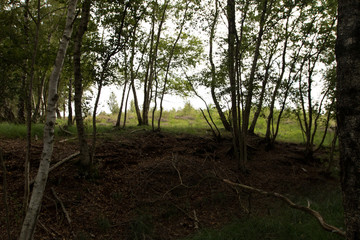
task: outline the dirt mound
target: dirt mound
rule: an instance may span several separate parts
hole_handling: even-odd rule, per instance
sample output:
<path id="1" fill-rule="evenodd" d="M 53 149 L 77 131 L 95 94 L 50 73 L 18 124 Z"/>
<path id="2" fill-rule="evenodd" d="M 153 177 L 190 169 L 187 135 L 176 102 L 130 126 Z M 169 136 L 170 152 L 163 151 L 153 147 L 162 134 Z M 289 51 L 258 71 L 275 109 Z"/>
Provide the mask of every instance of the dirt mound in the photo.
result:
<path id="1" fill-rule="evenodd" d="M 260 138 L 254 135 L 249 143 L 250 158 L 248 164 L 249 174 L 243 174 L 237 170 L 237 163 L 231 158 L 231 139 L 224 139 L 220 142 L 216 142 L 210 138 L 187 135 L 177 135 L 144 131 L 139 131 L 100 137 L 96 152 L 98 171 L 86 180 L 79 172 L 74 161 L 66 163 L 50 174 L 35 239 L 172 239 L 176 239 L 195 232 L 202 227 L 218 227 L 236 218 L 244 216 L 250 212 L 259 214 L 266 213 L 272 201 L 261 196 L 255 197 L 246 192 L 238 190 L 222 182 L 223 178 L 271 191 L 276 191 L 281 193 L 296 194 L 315 184 L 332 187 L 338 183 L 324 178 L 318 173 L 320 167 L 302 163 L 302 154 L 298 145 L 279 143 L 274 150 L 267 152 Z M 23 195 L 23 165 L 25 154 L 25 142 L 21 140 L 1 140 L 0 146 L 4 151 L 4 157 L 8 172 L 12 233 L 13 238 L 17 236 L 21 222 L 21 207 Z M 55 144 L 53 163 L 77 151 L 77 142 L 74 140 Z M 35 176 L 42 146 L 42 142 L 35 142 L 32 151 L 32 176 Z M 59 203 L 54 196 L 51 189 L 55 191 L 62 202 L 71 219 L 70 225 Z M 6 239 L 5 225 L 0 225 L 0 239 Z M 5 216 L 5 211 L 1 207 L 1 216 Z"/>

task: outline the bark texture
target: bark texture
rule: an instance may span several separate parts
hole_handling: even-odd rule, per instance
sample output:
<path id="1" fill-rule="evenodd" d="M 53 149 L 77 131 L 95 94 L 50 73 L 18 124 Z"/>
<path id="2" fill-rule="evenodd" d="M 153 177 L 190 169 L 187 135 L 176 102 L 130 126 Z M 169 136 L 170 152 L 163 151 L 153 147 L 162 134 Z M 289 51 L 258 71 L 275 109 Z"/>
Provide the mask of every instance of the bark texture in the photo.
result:
<path id="1" fill-rule="evenodd" d="M 32 239 L 40 210 L 43 196 L 48 176 L 50 162 L 53 150 L 54 134 L 54 129 L 56 118 L 56 107 L 58 98 L 57 89 L 57 85 L 64 60 L 66 52 L 73 28 L 72 24 L 74 19 L 77 0 L 72 0 L 69 4 L 65 28 L 59 47 L 52 73 L 49 80 L 48 102 L 47 107 L 46 122 L 44 128 L 44 143 L 39 168 L 36 177 L 30 201 L 22 227 L 19 240 L 28 240 Z"/>
<path id="2" fill-rule="evenodd" d="M 237 105 L 236 82 L 235 59 L 235 40 L 236 36 L 235 13 L 235 0 L 227 0 L 227 14 L 229 27 L 228 28 L 228 59 L 227 59 L 229 79 L 230 80 L 231 100 L 232 129 L 233 141 L 234 155 L 236 160 L 239 164 L 239 169 L 245 170 L 245 165 L 241 158 L 240 160 L 239 139 L 238 116 Z"/>
<path id="3" fill-rule="evenodd" d="M 81 51 L 83 35 L 86 33 L 87 27 L 90 15 L 90 11 L 91 1 L 85 0 L 83 4 L 82 10 L 81 21 L 78 28 L 74 45 L 74 78 L 75 94 L 74 98 L 75 106 L 75 113 L 77 129 L 79 143 L 80 149 L 80 162 L 83 167 L 89 167 L 91 164 L 89 149 L 86 139 L 84 126 L 82 114 L 82 105 L 81 107 L 83 88 L 82 84 L 81 63 Z"/>
<path id="4" fill-rule="evenodd" d="M 340 150 L 341 183 L 343 194 L 344 215 L 346 228 L 346 238 L 350 240 L 360 239 L 360 0 L 338 0 L 338 23 L 336 51 L 337 65 L 337 115 Z"/>

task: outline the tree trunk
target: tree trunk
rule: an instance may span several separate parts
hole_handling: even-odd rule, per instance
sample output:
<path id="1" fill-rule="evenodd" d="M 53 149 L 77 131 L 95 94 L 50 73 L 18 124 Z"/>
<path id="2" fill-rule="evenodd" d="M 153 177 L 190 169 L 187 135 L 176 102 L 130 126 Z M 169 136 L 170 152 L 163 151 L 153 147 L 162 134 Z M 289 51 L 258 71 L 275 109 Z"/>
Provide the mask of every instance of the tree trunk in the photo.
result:
<path id="1" fill-rule="evenodd" d="M 17 122 L 21 124 L 24 124 L 25 122 L 25 90 L 26 74 L 24 73 L 21 79 L 21 86 L 19 96 L 18 105 L 17 118 Z"/>
<path id="2" fill-rule="evenodd" d="M 72 107 L 72 79 L 70 76 L 69 80 L 68 91 L 68 126 L 72 126 L 73 124 Z"/>
<path id="3" fill-rule="evenodd" d="M 64 60 L 69 41 L 71 37 L 73 22 L 75 15 L 77 0 L 72 0 L 69 4 L 65 27 L 56 58 L 54 68 L 50 77 L 49 84 L 48 102 L 47 106 L 46 123 L 44 127 L 44 143 L 38 172 L 36 176 L 34 185 L 29 205 L 22 227 L 19 240 L 32 240 L 38 217 L 45 188 L 48 176 L 49 167 L 53 150 L 54 136 L 54 128 L 56 120 L 56 105 L 59 97 L 57 93 L 57 85 Z"/>
<path id="4" fill-rule="evenodd" d="M 132 90 L 134 99 L 134 103 L 138 121 L 138 125 L 142 125 L 143 123 L 143 122 L 139 106 L 136 92 L 135 83 L 134 61 L 135 53 L 136 34 L 137 29 L 137 25 L 135 25 L 133 30 L 132 37 L 131 47 L 130 66 L 130 77 L 131 83 L 130 83 Z"/>
<path id="5" fill-rule="evenodd" d="M 360 20 L 360 2 L 357 0 L 338 0 L 338 24 L 336 49 L 337 69 L 337 114 L 340 154 L 341 178 L 341 183 L 343 194 L 344 215 L 346 228 L 346 239 L 351 240 L 360 239 L 360 146 L 360 56 L 360 36 L 359 32 Z"/>
<path id="6" fill-rule="evenodd" d="M 41 77 L 40 85 L 38 87 L 37 99 L 35 108 L 34 113 L 32 118 L 32 122 L 36 123 L 38 120 L 39 115 L 40 117 L 40 108 L 43 94 L 44 90 L 45 80 L 46 74 L 45 71 Z"/>
<path id="7" fill-rule="evenodd" d="M 252 102 L 253 91 L 254 89 L 254 84 L 255 74 L 257 66 L 257 62 L 260 55 L 260 48 L 264 31 L 264 28 L 266 20 L 267 8 L 268 0 L 264 0 L 262 14 L 261 12 L 260 26 L 257 38 L 255 51 L 250 73 L 248 84 L 247 94 L 244 113 L 243 116 L 243 125 L 242 130 L 245 137 L 248 130 L 248 127 Z M 245 139 L 246 141 L 246 136 Z"/>
<path id="8" fill-rule="evenodd" d="M 254 116 L 252 122 L 250 126 L 249 131 L 250 134 L 254 134 L 256 124 L 262 108 L 263 102 L 265 95 L 266 88 L 270 73 L 269 74 L 272 63 L 272 58 L 274 54 L 273 50 L 270 54 L 268 61 L 265 67 L 265 71 L 264 78 L 262 84 L 261 92 L 259 98 L 259 102 L 257 106 L 256 113 L 255 111 Z"/>
<path id="9" fill-rule="evenodd" d="M 128 78 L 127 63 L 127 56 L 126 47 L 124 50 L 124 83 L 122 97 L 120 105 L 119 112 L 117 118 L 117 120 L 115 126 L 119 128 L 120 128 L 120 123 L 123 109 L 125 98 L 127 88 L 127 84 L 129 80 Z"/>
<path id="10" fill-rule="evenodd" d="M 216 108 L 220 118 L 224 127 L 227 131 L 231 131 L 231 126 L 229 122 L 226 118 L 217 99 L 215 91 L 216 83 L 216 72 L 215 65 L 213 61 L 213 40 L 215 33 L 215 28 L 217 24 L 218 14 L 219 13 L 218 8 L 218 4 L 216 0 L 215 2 L 215 12 L 214 19 L 211 26 L 210 38 L 209 43 L 209 59 L 211 67 L 211 95 Z"/>
<path id="11" fill-rule="evenodd" d="M 163 88 L 160 100 L 160 110 L 158 122 L 158 128 L 156 129 L 160 130 L 160 127 L 163 110 L 163 101 L 166 91 L 166 90 L 168 79 L 169 72 L 172 60 L 178 41 L 179 41 L 182 34 L 183 28 L 186 21 L 188 6 L 189 6 L 189 2 L 186 2 L 185 10 L 184 14 L 183 19 L 180 25 L 180 29 L 177 37 L 174 43 L 170 52 L 169 61 L 168 59 L 167 66 L 164 81 Z"/>
<path id="12" fill-rule="evenodd" d="M 227 0 L 227 14 L 229 26 L 228 29 L 228 57 L 227 61 L 228 67 L 231 95 L 231 102 L 232 110 L 231 108 L 232 123 L 233 145 L 235 159 L 238 163 L 239 169 L 244 171 L 245 167 L 244 162 L 240 160 L 239 151 L 239 137 L 238 120 L 237 103 L 236 86 L 235 63 L 235 38 L 236 34 L 235 17 L 235 0 Z"/>
<path id="13" fill-rule="evenodd" d="M 38 43 L 40 27 L 40 0 L 37 0 L 37 12 L 36 31 L 34 39 L 34 44 L 33 48 L 31 64 L 30 69 L 30 73 L 29 77 L 27 98 L 26 107 L 27 112 L 26 115 L 27 137 L 26 157 L 25 160 L 25 170 L 24 199 L 24 211 L 26 212 L 28 204 L 30 193 L 30 183 L 29 185 L 30 178 L 29 174 L 30 168 L 31 148 L 32 114 L 32 95 L 34 76 L 35 70 L 36 58 L 38 50 Z M 28 8 L 28 1 L 26 1 L 26 8 Z"/>
<path id="14" fill-rule="evenodd" d="M 131 89 L 131 85 L 130 85 L 127 92 L 127 95 L 125 103 L 124 113 L 124 117 L 123 124 L 122 128 L 125 128 L 126 124 L 127 115 L 127 111 L 128 101 Z"/>
<path id="15" fill-rule="evenodd" d="M 88 168 L 90 167 L 91 163 L 88 144 L 87 144 L 82 114 L 82 100 L 83 88 L 82 84 L 81 63 L 80 64 L 81 56 L 81 49 L 83 36 L 87 30 L 87 26 L 90 16 L 90 10 L 91 0 L 85 0 L 83 4 L 81 18 L 81 22 L 80 22 L 74 43 L 74 78 L 75 94 L 74 98 L 75 106 L 75 111 L 77 130 L 80 149 L 80 159 L 81 157 L 80 163 L 83 167 Z"/>
<path id="16" fill-rule="evenodd" d="M 165 21 L 166 11 L 168 7 L 170 1 L 166 0 L 164 3 L 161 18 L 158 29 L 154 52 L 152 54 L 152 45 L 149 47 L 151 47 L 149 63 L 150 68 L 150 72 L 149 74 L 147 83 L 145 83 L 144 87 L 145 91 L 144 93 L 143 114 L 142 119 L 144 125 L 148 125 L 148 115 L 150 107 L 151 98 L 152 98 L 151 94 L 152 90 L 154 75 L 156 70 L 154 67 L 154 62 L 156 62 L 157 58 L 158 48 L 159 46 L 162 27 Z"/>

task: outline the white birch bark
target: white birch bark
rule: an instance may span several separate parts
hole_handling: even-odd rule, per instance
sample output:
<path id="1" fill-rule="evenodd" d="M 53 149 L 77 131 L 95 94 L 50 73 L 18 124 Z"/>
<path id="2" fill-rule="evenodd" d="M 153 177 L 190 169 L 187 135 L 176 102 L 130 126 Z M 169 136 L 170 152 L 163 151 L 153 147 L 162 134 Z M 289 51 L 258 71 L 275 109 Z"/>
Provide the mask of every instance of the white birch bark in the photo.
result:
<path id="1" fill-rule="evenodd" d="M 69 41 L 70 40 L 73 28 L 73 24 L 77 2 L 77 0 L 71 0 L 69 3 L 65 28 L 60 43 L 53 70 L 49 80 L 49 92 L 47 101 L 46 122 L 44 128 L 44 143 L 38 172 L 36 176 L 30 201 L 22 227 L 19 240 L 32 240 L 41 206 L 43 196 L 47 180 L 51 158 L 53 150 L 54 134 L 54 129 L 56 118 L 56 106 L 58 98 L 57 89 L 58 82 L 60 75 Z"/>

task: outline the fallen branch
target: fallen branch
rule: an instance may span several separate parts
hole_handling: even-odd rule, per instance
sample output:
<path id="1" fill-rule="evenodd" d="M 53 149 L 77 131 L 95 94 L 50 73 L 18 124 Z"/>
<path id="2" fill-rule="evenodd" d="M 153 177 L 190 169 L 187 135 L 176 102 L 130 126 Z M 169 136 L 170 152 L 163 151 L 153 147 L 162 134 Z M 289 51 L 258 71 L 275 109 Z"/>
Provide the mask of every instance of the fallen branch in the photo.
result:
<path id="1" fill-rule="evenodd" d="M 50 172 L 61 165 L 67 161 L 68 161 L 76 157 L 81 153 L 79 151 L 59 161 L 49 168 L 49 172 Z M 34 184 L 35 180 L 36 179 L 34 179 L 30 181 L 30 185 Z"/>
<path id="2" fill-rule="evenodd" d="M 224 182 L 233 186 L 235 186 L 254 192 L 267 196 L 275 197 L 276 198 L 280 199 L 286 203 L 292 208 L 300 210 L 304 212 L 308 213 L 317 219 L 317 220 L 321 226 L 321 227 L 327 231 L 332 232 L 344 237 L 346 236 L 346 233 L 340 229 L 336 227 L 326 223 L 320 213 L 310 208 L 310 205 L 308 201 L 308 207 L 304 206 L 298 205 L 294 203 L 288 198 L 281 194 L 274 192 L 267 192 L 263 190 L 255 188 L 245 185 L 237 183 L 231 182 L 231 181 L 227 179 L 223 179 Z"/>
<path id="3" fill-rule="evenodd" d="M 130 132 L 130 134 L 131 134 L 142 131 L 148 131 L 145 129 L 137 129 Z"/>
<path id="4" fill-rule="evenodd" d="M 71 220 L 67 211 L 63 203 L 59 197 L 57 195 L 54 189 L 55 188 L 51 188 L 51 190 L 53 194 L 56 199 L 60 204 L 63 211 L 70 226 L 71 223 Z"/>
<path id="5" fill-rule="evenodd" d="M 66 130 L 65 129 L 60 126 L 62 125 L 59 125 L 59 129 L 65 133 L 70 135 L 74 135 L 75 134 L 71 132 Z"/>
<path id="6" fill-rule="evenodd" d="M 65 139 L 59 141 L 59 143 L 62 143 L 70 140 L 74 140 L 78 137 L 74 137 Z"/>
<path id="7" fill-rule="evenodd" d="M 59 161 L 49 168 L 49 172 L 50 172 L 61 165 L 67 161 L 72 159 L 76 157 L 81 153 L 79 151 L 65 158 L 60 161 Z"/>

